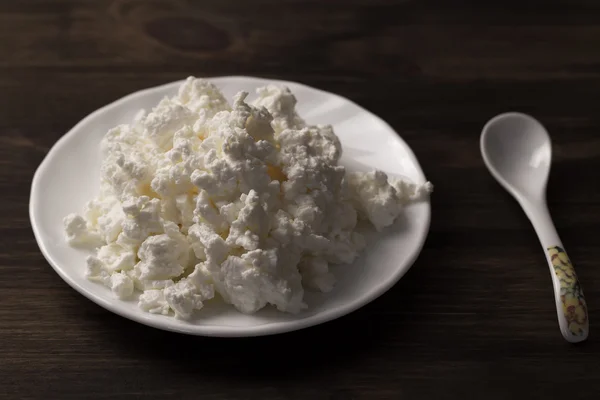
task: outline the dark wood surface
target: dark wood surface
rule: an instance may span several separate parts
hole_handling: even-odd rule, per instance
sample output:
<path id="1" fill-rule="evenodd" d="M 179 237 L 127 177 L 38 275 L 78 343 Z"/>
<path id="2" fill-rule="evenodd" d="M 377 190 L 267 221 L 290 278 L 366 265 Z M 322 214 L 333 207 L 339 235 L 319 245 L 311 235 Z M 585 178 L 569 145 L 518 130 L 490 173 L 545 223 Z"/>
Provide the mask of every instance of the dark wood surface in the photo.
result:
<path id="1" fill-rule="evenodd" d="M 596 399 L 600 396 L 600 186 L 596 175 L 600 167 L 600 5 L 598 1 L 451 1 L 313 0 L 99 1 L 77 0 L 45 1 L 5 0 L 0 2 L 0 321 L 0 399 L 166 399 L 436 399 L 473 397 L 479 399 L 533 398 Z M 62 281 L 41 255 L 32 234 L 28 214 L 30 181 L 36 168 L 55 141 L 89 112 L 132 91 L 188 77 L 241 74 L 298 81 L 347 96 L 387 120 L 414 150 L 434 188 L 430 236 L 416 264 L 400 283 L 368 306 L 336 321 L 290 334 L 252 339 L 221 339 L 183 336 L 148 328 L 114 315 L 84 298 Z M 565 343 L 558 330 L 549 271 L 535 233 L 518 206 L 489 175 L 479 154 L 479 134 L 484 123 L 494 115 L 511 109 L 530 113 L 545 123 L 553 139 L 554 157 L 547 198 L 558 230 L 581 278 L 589 308 L 591 332 L 588 342 L 576 346 Z"/>

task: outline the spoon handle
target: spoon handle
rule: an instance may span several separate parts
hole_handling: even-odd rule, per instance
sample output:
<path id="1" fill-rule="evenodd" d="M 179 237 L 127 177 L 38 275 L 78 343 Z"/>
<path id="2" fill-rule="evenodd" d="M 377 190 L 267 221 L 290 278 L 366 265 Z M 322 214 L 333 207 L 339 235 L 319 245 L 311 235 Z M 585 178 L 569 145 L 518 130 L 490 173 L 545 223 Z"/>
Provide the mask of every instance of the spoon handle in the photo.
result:
<path id="1" fill-rule="evenodd" d="M 588 312 L 582 289 L 573 266 L 557 233 L 546 205 L 544 201 L 539 204 L 528 204 L 524 207 L 534 227 L 545 252 L 553 282 L 558 318 L 561 331 L 566 340 L 573 343 L 583 341 L 587 338 L 589 330 Z"/>

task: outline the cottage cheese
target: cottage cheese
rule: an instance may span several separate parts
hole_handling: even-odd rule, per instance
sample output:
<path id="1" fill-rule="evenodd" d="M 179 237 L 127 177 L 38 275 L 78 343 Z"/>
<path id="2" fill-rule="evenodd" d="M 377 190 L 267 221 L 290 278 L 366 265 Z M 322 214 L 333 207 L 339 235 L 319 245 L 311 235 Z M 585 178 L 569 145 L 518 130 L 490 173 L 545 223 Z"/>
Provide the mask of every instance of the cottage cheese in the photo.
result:
<path id="1" fill-rule="evenodd" d="M 119 299 L 127 299 L 139 292 L 139 307 L 148 312 L 188 319 L 216 294 L 244 313 L 254 313 L 269 304 L 284 312 L 296 313 L 307 307 L 303 300 L 305 288 L 325 292 L 332 290 L 336 279 L 328 270 L 331 263 L 351 263 L 365 246 L 365 239 L 356 229 L 358 219 L 367 219 L 379 231 L 393 223 L 407 203 L 420 200 L 433 190 L 430 183 L 418 186 L 406 181 L 392 181 L 381 171 L 348 173 L 338 164 L 343 148 L 330 125 L 307 125 L 295 111 L 296 99 L 288 88 L 271 85 L 258 89 L 256 100 L 250 104 L 246 100 L 248 93 L 238 92 L 231 105 L 211 82 L 189 77 L 174 97 L 164 99 L 149 112 L 142 110 L 130 124 L 117 126 L 107 132 L 101 143 L 102 156 L 100 195 L 88 203 L 82 215 L 71 214 L 64 219 L 66 239 L 70 245 L 96 247 L 95 253 L 87 258 L 86 277 L 110 288 Z"/>

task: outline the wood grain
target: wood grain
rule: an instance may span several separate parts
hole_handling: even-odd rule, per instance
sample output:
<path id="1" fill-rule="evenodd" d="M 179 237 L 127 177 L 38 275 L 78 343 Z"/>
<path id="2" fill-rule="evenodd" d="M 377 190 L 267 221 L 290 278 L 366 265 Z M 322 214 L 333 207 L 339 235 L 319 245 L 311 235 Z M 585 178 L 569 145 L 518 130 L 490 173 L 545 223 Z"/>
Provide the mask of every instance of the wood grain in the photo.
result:
<path id="1" fill-rule="evenodd" d="M 600 394 L 599 354 L 600 286 L 598 227 L 600 223 L 600 187 L 595 173 L 600 169 L 600 3 L 594 0 L 528 1 L 254 0 L 165 1 L 3 0 L 0 5 L 0 234 L 0 399 L 165 399 L 436 399 L 472 397 L 489 399 L 526 398 L 597 399 Z M 390 291 L 360 311 L 325 325 L 275 337 L 229 340 L 181 336 L 144 327 L 107 312 L 75 292 L 55 274 L 39 252 L 29 225 L 27 206 L 32 175 L 50 147 L 81 118 L 101 106 L 135 90 L 187 77 L 240 74 L 299 81 L 349 97 L 387 120 L 413 148 L 435 189 L 430 237 L 413 269 Z M 554 157 L 547 200 L 559 232 L 580 276 L 589 308 L 591 331 L 589 341 L 577 346 L 566 344 L 558 331 L 549 272 L 532 228 L 516 204 L 487 173 L 479 154 L 479 133 L 484 123 L 495 114 L 513 109 L 533 114 L 545 124 L 552 136 Z"/>

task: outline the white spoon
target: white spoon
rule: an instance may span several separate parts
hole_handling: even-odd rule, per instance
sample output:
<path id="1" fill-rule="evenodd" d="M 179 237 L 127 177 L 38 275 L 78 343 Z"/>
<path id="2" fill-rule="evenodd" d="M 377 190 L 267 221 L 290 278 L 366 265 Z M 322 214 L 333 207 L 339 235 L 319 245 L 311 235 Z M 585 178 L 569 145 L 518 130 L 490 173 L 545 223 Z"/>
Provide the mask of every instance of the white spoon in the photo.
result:
<path id="1" fill-rule="evenodd" d="M 483 129 L 481 137 L 481 150 L 484 161 L 493 176 L 520 204 L 531 222 L 545 251 L 553 282 L 559 324 L 563 337 L 570 342 L 580 342 L 587 338 L 589 330 L 587 307 L 577 276 L 557 233 L 548 210 L 545 196 L 551 161 L 551 141 L 545 128 L 535 119 L 527 115 L 519 113 L 505 113 L 495 117 L 488 122 Z"/>

